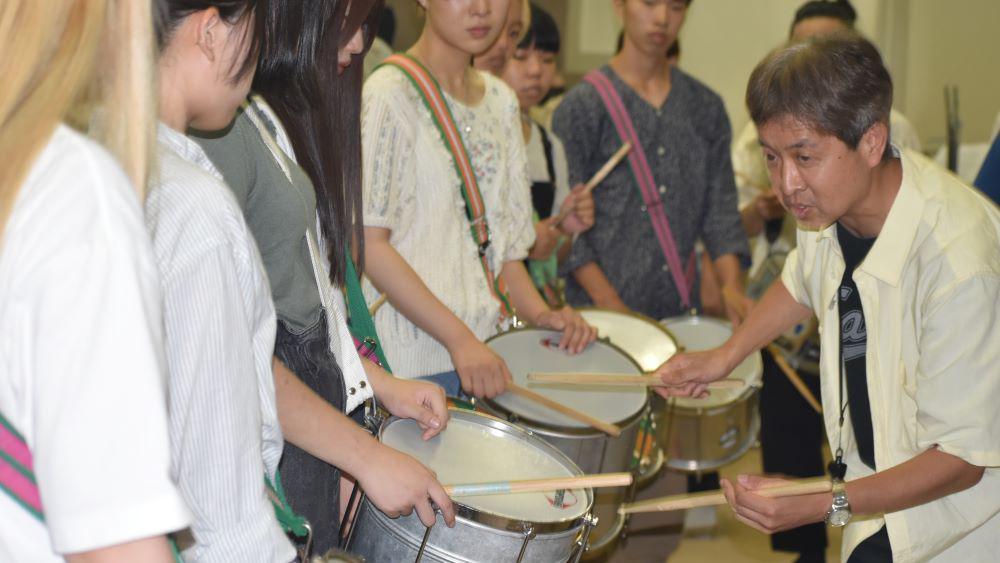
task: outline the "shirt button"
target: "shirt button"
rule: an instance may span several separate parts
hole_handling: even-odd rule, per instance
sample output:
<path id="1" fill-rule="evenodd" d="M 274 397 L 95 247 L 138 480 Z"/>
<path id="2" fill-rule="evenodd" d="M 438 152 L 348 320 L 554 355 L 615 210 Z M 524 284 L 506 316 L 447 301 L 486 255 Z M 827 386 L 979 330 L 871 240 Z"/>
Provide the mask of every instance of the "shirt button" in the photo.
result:
<path id="1" fill-rule="evenodd" d="M 657 152 L 658 155 L 663 156 L 665 153 L 665 149 L 663 146 L 659 146 L 661 147 L 658 147 Z"/>
<path id="2" fill-rule="evenodd" d="M 349 395 L 354 396 L 357 392 L 356 388 L 352 387 L 349 390 Z"/>
<path id="3" fill-rule="evenodd" d="M 662 271 L 664 272 L 668 272 L 669 270 L 669 269 L 668 265 L 664 264 L 661 268 Z"/>
<path id="4" fill-rule="evenodd" d="M 646 205 L 642 205 L 640 208 L 642 212 L 646 212 L 647 211 L 647 207 Z"/>
<path id="5" fill-rule="evenodd" d="M 361 381 L 360 383 L 359 381 L 359 387 L 362 389 L 366 388 L 366 383 L 365 381 Z"/>
<path id="6" fill-rule="evenodd" d="M 471 133 L 471 126 L 466 126 L 464 129 L 464 130 L 466 134 Z"/>
<path id="7" fill-rule="evenodd" d="M 659 193 L 664 194 L 666 193 L 666 186 L 664 185 L 660 185 L 659 188 Z"/>

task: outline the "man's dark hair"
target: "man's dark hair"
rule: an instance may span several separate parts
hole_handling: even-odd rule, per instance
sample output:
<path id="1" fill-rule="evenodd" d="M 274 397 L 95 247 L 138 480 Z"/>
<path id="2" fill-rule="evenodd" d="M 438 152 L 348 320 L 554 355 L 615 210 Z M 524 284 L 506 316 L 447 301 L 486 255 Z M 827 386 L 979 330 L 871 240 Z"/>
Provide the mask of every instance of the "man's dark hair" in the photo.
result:
<path id="1" fill-rule="evenodd" d="M 848 0 L 836 0 L 832 1 L 824 0 L 811 0 L 800 6 L 796 12 L 789 33 L 791 37 L 792 31 L 797 24 L 805 20 L 819 17 L 830 18 L 839 20 L 849 29 L 854 29 L 857 18 L 857 14 L 855 10 Z"/>
<path id="2" fill-rule="evenodd" d="M 519 49 L 533 48 L 541 51 L 558 54 L 560 50 L 560 34 L 555 21 L 549 13 L 532 2 L 530 6 L 530 24 L 518 46 Z"/>
<path id="3" fill-rule="evenodd" d="M 753 70 L 747 89 L 746 102 L 751 116 L 758 129 L 775 119 L 790 117 L 820 133 L 834 136 L 853 149 L 857 148 L 863 135 L 876 123 L 882 122 L 888 130 L 893 93 L 892 80 L 877 49 L 867 40 L 852 32 L 841 32 L 783 46 L 771 53 Z M 891 157 L 891 148 L 887 142 L 883 159 Z"/>

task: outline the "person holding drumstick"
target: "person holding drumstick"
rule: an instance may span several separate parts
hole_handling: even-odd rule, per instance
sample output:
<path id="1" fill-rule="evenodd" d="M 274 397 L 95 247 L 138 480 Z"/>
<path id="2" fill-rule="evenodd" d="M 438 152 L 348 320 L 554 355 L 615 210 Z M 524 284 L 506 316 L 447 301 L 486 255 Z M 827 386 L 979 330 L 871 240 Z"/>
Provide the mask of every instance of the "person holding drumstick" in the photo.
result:
<path id="1" fill-rule="evenodd" d="M 593 223 L 593 197 L 583 184 L 578 184 L 570 191 L 565 150 L 561 140 L 550 130 L 533 119 L 529 112 L 549 93 L 556 71 L 556 58 L 560 49 L 559 31 L 551 15 L 532 3 L 530 22 L 524 37 L 516 47 L 513 57 L 503 67 L 502 78 L 516 93 L 521 111 L 521 126 L 528 158 L 532 201 L 535 217 L 535 242 L 529 253 L 527 265 L 535 285 L 550 306 L 558 306 L 562 301 L 562 281 L 558 276 L 558 262 L 566 259 L 570 250 L 573 236 L 591 227 Z M 560 210 L 574 209 L 575 213 L 558 223 Z"/>
<path id="2" fill-rule="evenodd" d="M 571 308 L 550 309 L 538 294 L 522 262 L 533 240 L 529 188 L 516 97 L 500 79 L 471 67 L 472 56 L 489 48 L 500 33 L 509 7 L 509 0 L 467 1 L 419 0 L 427 15 L 420 40 L 406 53 L 391 58 L 368 78 L 364 86 L 362 118 L 365 245 L 367 297 L 374 302 L 383 291 L 389 302 L 376 313 L 376 325 L 396 375 L 408 378 L 424 377 L 442 385 L 451 396 L 463 391 L 478 397 L 493 397 L 505 391 L 511 378 L 504 361 L 482 341 L 509 326 L 514 312 L 530 324 L 562 331 L 561 348 L 578 353 L 597 335 Z"/>
<path id="3" fill-rule="evenodd" d="M 889 117 L 894 86 L 875 46 L 855 34 L 836 34 L 785 46 L 770 54 L 751 74 L 746 100 L 765 154 L 772 188 L 799 224 L 797 248 L 790 253 L 780 278 L 729 340 L 718 349 L 675 356 L 656 371 L 669 386 L 663 394 L 700 395 L 708 382 L 727 376 L 731 367 L 810 314 L 817 314 L 822 336 L 821 382 L 826 428 L 835 459 L 830 469 L 835 478 L 834 492 L 771 500 L 753 493 L 756 489 L 780 483 L 783 479 L 744 475 L 722 486 L 739 519 L 765 533 L 825 520 L 830 526 L 845 526 L 842 559 L 852 561 L 987 560 L 1000 549 L 1000 424 L 994 402 L 1000 391 L 1000 262 L 1000 210 L 952 176 L 915 153 L 902 153 L 889 143 Z"/>

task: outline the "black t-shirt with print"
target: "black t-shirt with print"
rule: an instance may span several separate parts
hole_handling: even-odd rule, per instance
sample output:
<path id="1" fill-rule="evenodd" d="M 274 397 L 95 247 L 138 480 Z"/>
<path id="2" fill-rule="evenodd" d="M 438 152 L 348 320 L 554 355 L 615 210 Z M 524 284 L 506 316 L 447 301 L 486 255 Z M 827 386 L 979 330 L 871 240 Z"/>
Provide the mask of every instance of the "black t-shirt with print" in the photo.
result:
<path id="1" fill-rule="evenodd" d="M 875 469 L 872 420 L 867 384 L 866 363 L 867 333 L 862 304 L 852 274 L 871 249 L 876 238 L 865 239 L 855 236 L 838 222 L 837 227 L 837 236 L 845 260 L 845 269 L 839 290 L 839 311 L 841 323 L 841 354 L 844 364 L 846 384 L 846 398 L 861 460 L 871 468 Z"/>

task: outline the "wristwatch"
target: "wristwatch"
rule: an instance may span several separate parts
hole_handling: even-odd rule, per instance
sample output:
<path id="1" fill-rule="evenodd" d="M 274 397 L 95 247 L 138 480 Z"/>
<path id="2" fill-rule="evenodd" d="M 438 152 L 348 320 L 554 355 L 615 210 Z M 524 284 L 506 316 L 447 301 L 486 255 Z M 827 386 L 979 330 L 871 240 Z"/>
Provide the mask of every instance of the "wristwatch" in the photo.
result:
<path id="1" fill-rule="evenodd" d="M 843 527 L 849 522 L 852 516 L 851 508 L 847 498 L 843 480 L 834 480 L 832 484 L 833 501 L 831 507 L 827 512 L 825 516 L 826 523 L 831 527 Z"/>

